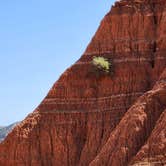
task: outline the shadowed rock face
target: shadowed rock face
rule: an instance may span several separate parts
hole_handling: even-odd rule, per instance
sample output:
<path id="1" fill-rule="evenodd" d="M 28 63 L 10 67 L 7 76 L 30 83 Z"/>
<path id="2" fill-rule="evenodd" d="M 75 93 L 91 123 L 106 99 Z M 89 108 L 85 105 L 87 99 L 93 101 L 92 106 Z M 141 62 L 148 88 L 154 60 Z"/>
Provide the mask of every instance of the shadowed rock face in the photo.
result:
<path id="1" fill-rule="evenodd" d="M 165 29 L 166 19 L 165 14 L 166 0 L 127 0 L 122 0 L 114 5 L 109 13 L 104 17 L 99 28 L 84 53 L 78 61 L 65 72 L 53 86 L 36 110 L 17 126 L 0 145 L 0 165 L 7 166 L 79 166 L 95 165 L 104 166 L 119 166 L 132 165 L 149 161 L 150 158 L 155 162 L 164 161 L 165 142 L 165 128 L 166 82 L 166 37 L 166 33 Z M 112 74 L 109 75 L 94 73 L 94 67 L 91 60 L 95 56 L 101 56 L 110 60 L 112 65 Z"/>

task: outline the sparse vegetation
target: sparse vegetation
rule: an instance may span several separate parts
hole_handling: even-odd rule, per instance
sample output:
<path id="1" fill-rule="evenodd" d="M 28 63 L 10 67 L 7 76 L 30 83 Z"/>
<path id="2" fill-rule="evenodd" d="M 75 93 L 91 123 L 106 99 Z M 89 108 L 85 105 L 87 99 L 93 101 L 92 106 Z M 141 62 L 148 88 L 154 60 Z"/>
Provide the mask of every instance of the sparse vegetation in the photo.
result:
<path id="1" fill-rule="evenodd" d="M 94 56 L 96 57 L 93 57 L 92 64 L 98 68 L 99 69 L 105 72 L 105 73 L 109 73 L 111 68 L 111 62 L 107 59 L 103 57 L 99 56 L 99 57 Z"/>

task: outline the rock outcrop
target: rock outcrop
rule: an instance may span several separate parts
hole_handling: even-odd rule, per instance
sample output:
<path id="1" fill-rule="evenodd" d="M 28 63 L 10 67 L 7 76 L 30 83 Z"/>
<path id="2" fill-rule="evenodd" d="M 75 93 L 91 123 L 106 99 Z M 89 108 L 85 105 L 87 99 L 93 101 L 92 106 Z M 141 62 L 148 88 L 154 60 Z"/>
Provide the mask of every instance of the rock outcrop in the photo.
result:
<path id="1" fill-rule="evenodd" d="M 84 166 L 90 165 L 93 166 L 121 166 L 138 164 L 146 162 L 165 162 L 166 146 L 165 130 L 166 90 L 166 32 L 165 28 L 166 24 L 166 0 L 123 0 L 115 3 L 110 12 L 104 17 L 98 30 L 84 53 L 78 61 L 65 72 L 53 86 L 48 94 L 34 112 L 18 125 L 14 129 L 0 145 L 0 165 L 7 166 Z M 111 63 L 111 74 L 109 75 L 94 73 L 92 62 L 93 56 L 101 56 L 107 58 Z"/>

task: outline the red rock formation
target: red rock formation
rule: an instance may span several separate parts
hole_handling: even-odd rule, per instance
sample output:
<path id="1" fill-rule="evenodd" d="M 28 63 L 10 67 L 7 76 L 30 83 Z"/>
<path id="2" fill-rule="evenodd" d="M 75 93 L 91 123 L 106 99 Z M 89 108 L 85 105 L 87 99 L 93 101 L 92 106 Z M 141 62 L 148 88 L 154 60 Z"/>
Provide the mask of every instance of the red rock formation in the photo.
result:
<path id="1" fill-rule="evenodd" d="M 166 67 L 166 46 L 165 37 L 166 33 L 165 28 L 166 21 L 165 12 L 166 0 L 123 0 L 114 4 L 111 10 L 104 18 L 100 26 L 85 52 L 77 62 L 67 70 L 53 86 L 46 97 L 32 114 L 31 114 L 9 134 L 5 141 L 0 144 L 0 166 L 69 166 L 106 165 L 117 166 L 123 166 L 141 161 L 147 158 L 147 144 L 145 143 L 148 139 L 153 142 L 155 136 L 159 131 L 164 123 L 164 116 L 160 117 L 165 108 L 166 100 L 165 72 L 159 80 L 159 77 Z M 102 74 L 98 77 L 93 72 L 92 58 L 95 56 L 102 56 L 111 60 L 113 74 L 109 75 Z M 162 133 L 163 129 L 158 142 L 165 148 L 165 141 Z M 161 146 L 152 156 L 155 161 L 160 154 Z"/>
<path id="2" fill-rule="evenodd" d="M 162 132 L 161 135 L 166 129 L 160 128 L 160 124 L 164 117 L 160 114 L 166 109 L 166 74 L 165 77 L 158 81 L 155 85 L 153 89 L 147 92 L 143 95 L 137 99 L 137 100 L 134 104 L 127 112 L 124 116 L 121 121 L 116 128 L 111 134 L 107 142 L 103 147 L 95 159 L 91 162 L 90 166 L 105 165 L 127 165 L 132 158 L 138 151 L 147 139 L 152 131 L 152 135 L 156 140 L 156 132 Z M 162 149 L 163 148 L 166 148 L 166 144 L 164 139 L 160 139 L 159 136 L 157 144 L 162 144 Z M 158 150 L 161 146 L 158 146 L 158 148 L 152 144 L 153 150 L 149 149 L 155 154 L 155 152 L 159 152 Z M 158 123 L 156 128 L 153 134 L 152 130 L 156 124 L 156 123 L 161 115 L 161 119 Z M 140 159 L 143 159 L 142 152 L 141 150 L 140 155 L 141 155 Z M 143 152 L 148 152 L 143 149 Z M 155 139 L 153 143 L 156 144 Z M 148 155 L 152 155 L 150 152 Z M 161 150 L 160 152 L 159 154 L 161 154 Z"/>

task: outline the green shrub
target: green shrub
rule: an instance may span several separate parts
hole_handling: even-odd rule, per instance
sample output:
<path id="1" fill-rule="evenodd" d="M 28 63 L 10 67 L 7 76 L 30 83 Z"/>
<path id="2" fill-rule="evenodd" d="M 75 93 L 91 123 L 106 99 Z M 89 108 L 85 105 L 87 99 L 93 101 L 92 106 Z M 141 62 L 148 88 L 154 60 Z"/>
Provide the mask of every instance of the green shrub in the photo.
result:
<path id="1" fill-rule="evenodd" d="M 92 64 L 98 68 L 99 69 L 107 73 L 111 72 L 110 71 L 111 66 L 111 62 L 107 61 L 109 60 L 105 58 L 100 56 L 101 57 L 93 57 Z"/>

